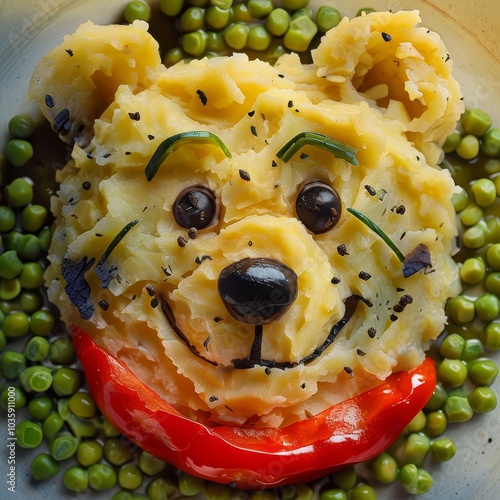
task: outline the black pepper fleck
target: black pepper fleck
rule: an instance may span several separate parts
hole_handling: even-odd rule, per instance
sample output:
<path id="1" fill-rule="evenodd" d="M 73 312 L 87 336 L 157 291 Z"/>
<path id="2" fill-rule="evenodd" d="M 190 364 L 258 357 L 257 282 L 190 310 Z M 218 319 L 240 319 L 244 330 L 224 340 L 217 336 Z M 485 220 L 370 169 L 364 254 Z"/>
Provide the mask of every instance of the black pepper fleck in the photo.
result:
<path id="1" fill-rule="evenodd" d="M 350 255 L 349 254 L 345 244 L 341 244 L 337 246 L 337 251 L 340 256 Z"/>
<path id="2" fill-rule="evenodd" d="M 201 90 L 197 90 L 196 92 L 199 97 L 200 100 L 203 106 L 207 105 L 208 99 L 205 93 Z"/>
<path id="3" fill-rule="evenodd" d="M 155 136 L 150 134 L 147 135 L 149 136 L 147 136 L 149 140 L 154 140 L 155 138 Z"/>
<path id="4" fill-rule="evenodd" d="M 49 108 L 53 108 L 54 106 L 54 101 L 53 97 L 49 94 L 46 94 L 44 99 L 45 101 L 46 106 Z"/>
<path id="5" fill-rule="evenodd" d="M 399 317 L 394 314 L 391 314 L 389 318 L 390 318 L 390 320 L 394 322 L 394 320 L 395 322 L 398 318 Z"/>
<path id="6" fill-rule="evenodd" d="M 392 38 L 388 33 L 382 32 L 382 37 L 385 42 L 388 42 L 392 40 Z"/>
<path id="7" fill-rule="evenodd" d="M 152 308 L 154 308 L 158 307 L 159 303 L 158 299 L 156 297 L 152 299 L 150 303 Z"/>
<path id="8" fill-rule="evenodd" d="M 98 302 L 99 306 L 103 311 L 107 311 L 109 309 L 109 305 L 107 301 L 106 300 L 102 300 Z"/>
<path id="9" fill-rule="evenodd" d="M 258 136 L 257 132 L 256 127 L 252 125 L 250 128 L 251 134 L 256 137 Z"/>
<path id="10" fill-rule="evenodd" d="M 188 233 L 187 233 L 189 238 L 192 239 L 196 239 L 198 230 L 194 227 L 193 227 L 189 229 L 188 228 Z"/>
<path id="11" fill-rule="evenodd" d="M 187 242 L 187 240 L 181 236 L 180 235 L 177 239 L 178 246 L 182 248 L 186 246 Z"/>
<path id="12" fill-rule="evenodd" d="M 344 370 L 352 379 L 354 377 L 354 373 L 352 369 L 353 368 L 351 368 L 347 366 L 346 367 L 345 365 Z"/>
<path id="13" fill-rule="evenodd" d="M 250 247 L 254 244 L 253 243 L 250 239 L 247 244 L 248 244 L 249 248 Z"/>
<path id="14" fill-rule="evenodd" d="M 128 114 L 131 119 L 135 121 L 139 121 L 141 117 L 140 118 L 140 114 L 137 110 L 137 112 L 129 112 Z"/>
<path id="15" fill-rule="evenodd" d="M 356 351 L 356 353 L 360 356 L 364 356 L 367 354 L 364 351 L 358 348 Z"/>
<path id="16" fill-rule="evenodd" d="M 218 397 L 214 396 L 210 396 L 209 401 L 210 402 L 214 402 L 218 401 Z"/>
<path id="17" fill-rule="evenodd" d="M 154 286 L 152 285 L 146 285 L 146 287 L 145 288 L 149 296 L 153 297 L 155 295 L 156 291 Z"/>
<path id="18" fill-rule="evenodd" d="M 308 158 L 308 155 L 305 153 L 301 153 L 300 155 L 300 159 L 302 159 L 303 160 Z"/>
<path id="19" fill-rule="evenodd" d="M 82 188 L 85 190 L 89 190 L 91 187 L 91 183 L 88 181 L 84 181 L 82 184 Z"/>
<path id="20" fill-rule="evenodd" d="M 370 273 L 364 271 L 360 271 L 358 275 L 359 278 L 365 281 L 367 281 L 371 278 L 371 274 L 368 274 Z"/>
<path id="21" fill-rule="evenodd" d="M 276 161 L 274 160 L 272 160 L 272 167 L 276 167 L 277 165 Z"/>
<path id="22" fill-rule="evenodd" d="M 288 104 L 288 108 L 292 108 L 294 105 L 292 100 L 289 100 L 287 106 Z"/>
<path id="23" fill-rule="evenodd" d="M 332 285 L 333 284 L 337 284 L 341 282 L 341 279 L 337 277 L 333 277 L 331 280 Z"/>
<path id="24" fill-rule="evenodd" d="M 396 212 L 398 215 L 402 215 L 404 214 L 406 210 L 405 206 L 401 204 L 396 208 Z"/>
<path id="25" fill-rule="evenodd" d="M 376 332 L 375 328 L 371 327 L 369 327 L 367 332 L 369 337 L 372 338 L 374 338 L 376 334 Z"/>
<path id="26" fill-rule="evenodd" d="M 266 367 L 265 369 L 265 373 L 267 376 L 271 375 L 272 371 L 270 367 Z"/>
<path id="27" fill-rule="evenodd" d="M 300 385 L 301 389 L 305 389 L 306 385 L 307 384 L 303 383 Z"/>
<path id="28" fill-rule="evenodd" d="M 202 255 L 204 256 L 197 256 L 195 259 L 195 263 L 200 264 L 206 260 L 213 260 L 211 256 L 207 255 Z"/>
<path id="29" fill-rule="evenodd" d="M 70 55 L 68 56 L 73 57 L 74 54 L 72 50 L 70 49 L 66 49 L 66 52 Z"/>
<path id="30" fill-rule="evenodd" d="M 373 187 L 369 185 L 365 185 L 364 187 L 371 197 L 372 196 L 376 196 L 377 192 L 376 191 Z"/>
<path id="31" fill-rule="evenodd" d="M 109 158 L 111 155 L 111 153 L 105 153 L 103 156 L 103 158 Z"/>

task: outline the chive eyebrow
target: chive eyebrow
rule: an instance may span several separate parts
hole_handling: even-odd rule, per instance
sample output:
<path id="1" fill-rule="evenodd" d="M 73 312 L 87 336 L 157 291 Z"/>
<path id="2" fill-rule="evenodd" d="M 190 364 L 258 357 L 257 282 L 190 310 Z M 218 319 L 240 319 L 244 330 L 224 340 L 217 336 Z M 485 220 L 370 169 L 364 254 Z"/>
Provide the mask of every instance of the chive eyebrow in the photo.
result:
<path id="1" fill-rule="evenodd" d="M 179 148 L 183 144 L 196 141 L 203 142 L 209 142 L 213 143 L 220 148 L 227 158 L 231 158 L 231 154 L 227 147 L 217 135 L 207 131 L 190 131 L 176 134 L 164 140 L 158 147 L 145 168 L 145 174 L 148 181 L 151 181 L 157 172 L 162 163 L 167 157 L 171 153 Z"/>
<path id="2" fill-rule="evenodd" d="M 139 221 L 135 219 L 124 226 L 120 231 L 114 238 L 109 245 L 98 262 L 96 266 L 95 270 L 101 267 L 105 262 L 111 253 L 114 249 L 125 236 Z"/>
<path id="3" fill-rule="evenodd" d="M 320 133 L 314 132 L 301 132 L 295 136 L 282 147 L 276 154 L 277 157 L 286 163 L 291 159 L 293 155 L 305 145 L 311 145 L 321 149 L 323 149 L 332 153 L 337 157 L 345 160 L 355 166 L 359 166 L 359 163 L 356 157 L 357 149 L 342 142 Z"/>
<path id="4" fill-rule="evenodd" d="M 401 263 L 405 262 L 405 257 L 403 254 L 385 232 L 373 221 L 365 215 L 352 208 L 347 207 L 347 211 L 353 215 L 370 229 L 383 239 L 383 240 L 393 251 L 398 258 Z"/>

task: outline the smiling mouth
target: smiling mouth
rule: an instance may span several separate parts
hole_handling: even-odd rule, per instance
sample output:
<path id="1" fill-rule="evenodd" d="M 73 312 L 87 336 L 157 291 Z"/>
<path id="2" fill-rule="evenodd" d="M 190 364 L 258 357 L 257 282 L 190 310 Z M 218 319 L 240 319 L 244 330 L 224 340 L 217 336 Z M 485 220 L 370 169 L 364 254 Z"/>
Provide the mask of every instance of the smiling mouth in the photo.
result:
<path id="1" fill-rule="evenodd" d="M 345 311 L 344 315 L 331 329 L 324 341 L 310 353 L 302 358 L 298 361 L 279 361 L 264 359 L 260 356 L 260 350 L 262 341 L 263 325 L 255 325 L 255 337 L 248 357 L 240 359 L 233 359 L 230 366 L 235 369 L 248 369 L 257 366 L 265 367 L 267 371 L 275 368 L 283 370 L 293 368 L 302 364 L 307 365 L 322 355 L 325 350 L 334 342 L 337 336 L 344 326 L 350 321 L 357 309 L 359 302 L 362 302 L 365 306 L 369 307 L 373 306 L 372 302 L 357 294 L 353 294 L 344 301 Z M 195 356 L 214 366 L 220 366 L 220 364 L 202 355 L 186 334 L 182 330 L 177 323 L 175 315 L 170 305 L 166 296 L 161 295 L 161 309 L 172 329 L 183 343 L 184 343 Z"/>

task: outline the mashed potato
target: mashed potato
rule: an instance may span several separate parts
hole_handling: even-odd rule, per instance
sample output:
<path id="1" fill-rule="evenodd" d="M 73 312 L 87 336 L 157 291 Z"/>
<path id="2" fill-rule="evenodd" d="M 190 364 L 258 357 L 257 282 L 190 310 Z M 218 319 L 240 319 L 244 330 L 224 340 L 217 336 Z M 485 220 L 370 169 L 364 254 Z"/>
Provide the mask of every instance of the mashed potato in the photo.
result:
<path id="1" fill-rule="evenodd" d="M 459 291 L 457 266 L 451 257 L 457 232 L 451 198 L 456 189 L 448 172 L 437 168 L 441 145 L 462 112 L 462 101 L 444 45 L 437 35 L 420 26 L 417 12 L 375 13 L 347 21 L 328 32 L 313 55 L 313 64 L 302 65 L 295 54 L 284 56 L 273 66 L 242 54 L 179 63 L 168 69 L 161 65 L 146 25 L 100 27 L 87 23 L 42 61 L 32 80 L 31 93 L 51 121 L 68 109 L 67 136 L 76 137 L 71 161 L 58 173 L 59 190 L 51 205 L 56 219 L 47 278 L 50 300 L 59 306 L 64 322 L 77 324 L 101 346 L 128 366 L 138 377 L 187 416 L 203 421 L 278 427 L 305 418 L 380 383 L 393 372 L 414 368 L 422 361 L 430 341 L 438 336 L 446 322 L 444 301 Z M 255 337 L 255 327 L 231 317 L 216 287 L 222 269 L 245 258 L 269 258 L 289 266 L 297 276 L 297 297 L 282 318 L 263 327 L 262 359 L 273 361 L 242 368 L 234 360 L 247 358 Z M 313 234 L 297 216 L 296 201 L 306 184 L 319 180 L 337 191 L 342 208 L 338 223 L 326 233 Z M 182 191 L 201 186 L 211 191 L 217 201 L 216 216 L 211 224 L 195 233 L 175 222 L 175 201 Z M 285 163 L 276 154 L 291 139 L 303 132 L 321 133 L 357 149 L 358 166 L 308 144 Z M 215 144 L 193 141 L 179 147 L 167 157 L 151 181 L 146 180 L 145 166 L 165 138 L 191 131 L 211 131 L 229 148 L 229 158 Z M 425 250 L 421 269 L 405 278 L 402 263 L 383 239 L 346 209 L 356 210 L 377 224 L 406 257 L 418 249 Z M 98 94 L 100 106 L 86 107 Z M 333 342 L 326 343 L 333 330 L 339 330 Z"/>

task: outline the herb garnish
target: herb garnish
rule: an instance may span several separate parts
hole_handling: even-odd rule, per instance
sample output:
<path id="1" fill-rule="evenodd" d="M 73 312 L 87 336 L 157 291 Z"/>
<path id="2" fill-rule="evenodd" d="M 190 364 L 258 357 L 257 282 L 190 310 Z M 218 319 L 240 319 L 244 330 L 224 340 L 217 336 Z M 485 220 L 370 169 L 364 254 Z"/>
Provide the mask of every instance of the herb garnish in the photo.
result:
<path id="1" fill-rule="evenodd" d="M 215 143 L 229 159 L 231 158 L 231 154 L 227 147 L 218 136 L 210 132 L 204 131 L 190 131 L 176 134 L 166 139 L 160 144 L 148 163 L 145 169 L 145 174 L 148 181 L 151 181 L 157 172 L 163 161 L 167 158 L 169 154 L 176 150 L 183 144 L 195 141 L 210 142 Z"/>
<path id="2" fill-rule="evenodd" d="M 357 149 L 342 142 L 320 133 L 314 132 L 303 132 L 298 134 L 289 141 L 277 152 L 276 156 L 284 162 L 288 162 L 296 152 L 306 145 L 310 145 L 331 152 L 337 157 L 345 160 L 355 166 L 359 166 L 359 163 L 356 157 Z"/>

